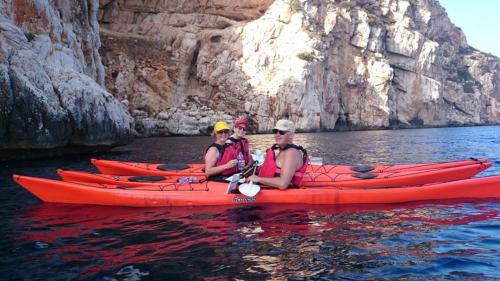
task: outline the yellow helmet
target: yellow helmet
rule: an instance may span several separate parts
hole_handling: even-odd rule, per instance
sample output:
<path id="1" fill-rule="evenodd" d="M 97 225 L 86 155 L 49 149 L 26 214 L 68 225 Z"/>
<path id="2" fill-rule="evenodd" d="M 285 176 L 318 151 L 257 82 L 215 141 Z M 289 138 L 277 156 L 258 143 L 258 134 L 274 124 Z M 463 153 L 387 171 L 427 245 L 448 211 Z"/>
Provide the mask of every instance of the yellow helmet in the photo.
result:
<path id="1" fill-rule="evenodd" d="M 215 123 L 214 128 L 214 132 L 217 132 L 223 130 L 230 130 L 230 128 L 226 122 L 224 121 L 219 121 Z"/>

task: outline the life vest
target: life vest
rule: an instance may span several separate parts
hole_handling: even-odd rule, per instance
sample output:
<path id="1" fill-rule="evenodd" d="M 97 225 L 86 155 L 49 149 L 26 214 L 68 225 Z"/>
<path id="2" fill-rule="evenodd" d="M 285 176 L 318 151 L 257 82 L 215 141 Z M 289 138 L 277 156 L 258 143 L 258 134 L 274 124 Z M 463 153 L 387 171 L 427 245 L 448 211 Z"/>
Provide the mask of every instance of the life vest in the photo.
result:
<path id="1" fill-rule="evenodd" d="M 267 148 L 264 162 L 262 166 L 260 167 L 258 176 L 263 177 L 279 177 L 282 169 L 278 167 L 276 163 L 276 150 L 285 150 L 291 148 L 297 149 L 302 152 L 303 156 L 303 165 L 295 172 L 291 182 L 292 185 L 296 186 L 300 186 L 308 165 L 309 157 L 306 150 L 302 146 L 291 144 L 286 145 L 284 148 L 280 148 L 276 143 L 275 145 L 268 149 Z"/>
<path id="2" fill-rule="evenodd" d="M 230 137 L 229 139 L 234 147 L 236 156 L 241 152 L 245 161 L 245 165 L 249 164 L 250 162 L 249 141 L 245 138 L 238 138 Z"/>
<path id="3" fill-rule="evenodd" d="M 221 145 L 216 143 L 212 143 L 210 146 L 205 149 L 204 155 L 206 155 L 207 151 L 212 147 L 216 147 L 219 153 L 219 155 L 215 164 L 215 166 L 221 166 L 227 163 L 231 160 L 232 160 L 236 159 L 236 155 L 234 147 L 232 144 L 227 144 Z M 220 174 L 223 175 L 231 175 L 237 172 L 237 167 L 232 167 L 221 172 Z"/>

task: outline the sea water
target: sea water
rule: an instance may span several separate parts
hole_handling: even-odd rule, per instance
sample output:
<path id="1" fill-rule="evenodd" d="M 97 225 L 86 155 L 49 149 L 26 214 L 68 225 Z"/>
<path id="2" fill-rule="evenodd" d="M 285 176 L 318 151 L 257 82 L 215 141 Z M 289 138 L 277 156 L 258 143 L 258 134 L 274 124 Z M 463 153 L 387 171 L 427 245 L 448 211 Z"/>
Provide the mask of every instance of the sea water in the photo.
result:
<path id="1" fill-rule="evenodd" d="M 212 141 L 209 137 L 170 137 L 138 139 L 131 144 L 101 154 L 70 156 L 60 158 L 2 163 L 0 175 L 1 192 L 0 197 L 0 275 L 2 280 L 496 280 L 500 279 L 500 200 L 414 202 L 403 204 L 328 206 L 290 205 L 250 205 L 238 207 L 142 208 L 45 204 L 12 182 L 9 175 L 16 173 L 57 179 L 55 170 L 59 168 L 97 172 L 88 161 L 90 157 L 141 162 L 178 163 L 202 162 L 202 150 Z M 487 158 L 495 165 L 478 176 L 500 174 L 500 126 L 478 127 L 296 134 L 295 142 L 304 146 L 313 157 L 321 158 L 323 163 L 350 164 L 392 164 L 449 161 L 470 158 Z M 263 150 L 273 144 L 273 135 L 249 135 L 252 148 Z"/>

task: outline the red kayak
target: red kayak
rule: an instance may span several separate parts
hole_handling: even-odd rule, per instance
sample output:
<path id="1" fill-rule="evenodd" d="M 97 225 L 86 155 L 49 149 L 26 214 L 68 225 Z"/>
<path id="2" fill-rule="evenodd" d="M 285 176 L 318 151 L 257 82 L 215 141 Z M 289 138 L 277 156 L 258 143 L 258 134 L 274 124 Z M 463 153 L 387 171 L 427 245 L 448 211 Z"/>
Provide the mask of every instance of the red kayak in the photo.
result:
<path id="1" fill-rule="evenodd" d="M 397 203 L 427 200 L 500 198 L 500 176 L 495 176 L 462 180 L 443 183 L 437 183 L 419 186 L 397 187 L 351 188 L 326 187 L 304 188 L 296 188 L 284 190 L 263 188 L 255 197 L 247 197 L 241 194 L 226 193 L 227 184 L 218 182 L 188 183 L 173 183 L 161 185 L 133 187 L 114 185 L 69 182 L 25 176 L 13 175 L 15 181 L 40 199 L 45 202 L 142 207 L 161 206 L 181 206 L 226 205 L 262 204 L 273 203 L 312 204 L 374 204 Z"/>
<path id="2" fill-rule="evenodd" d="M 314 172 L 310 171 L 306 172 L 301 186 L 306 187 L 363 187 L 386 186 L 398 186 L 419 185 L 437 182 L 445 182 L 469 178 L 481 172 L 491 166 L 491 162 L 478 162 L 471 164 L 444 168 L 434 165 L 432 169 L 425 170 L 405 169 L 401 169 L 398 171 L 382 172 L 333 174 L 333 172 L 327 173 Z M 85 182 L 126 186 L 160 185 L 185 181 L 198 182 L 207 179 L 203 176 L 171 175 L 162 175 L 128 176 L 97 174 L 83 172 L 63 170 L 57 170 L 58 174 L 64 181 L 79 182 Z"/>

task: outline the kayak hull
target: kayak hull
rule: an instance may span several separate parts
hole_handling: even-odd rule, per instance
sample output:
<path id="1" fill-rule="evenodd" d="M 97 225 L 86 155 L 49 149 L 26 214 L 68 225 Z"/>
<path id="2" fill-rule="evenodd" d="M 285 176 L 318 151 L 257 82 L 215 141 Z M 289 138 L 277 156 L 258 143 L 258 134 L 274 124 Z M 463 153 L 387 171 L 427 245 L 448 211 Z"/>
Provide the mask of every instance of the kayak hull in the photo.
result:
<path id="1" fill-rule="evenodd" d="M 113 185 L 68 182 L 17 175 L 12 175 L 15 181 L 44 202 L 139 207 L 168 206 L 236 205 L 282 203 L 299 204 L 376 204 L 399 203 L 415 201 L 451 199 L 475 199 L 500 198 L 500 176 L 495 176 L 462 180 L 451 182 L 431 184 L 420 186 L 383 188 L 338 188 L 334 187 L 312 188 L 300 188 L 283 190 L 273 189 L 263 189 L 254 197 L 247 197 L 241 194 L 226 194 L 226 183 L 208 182 L 193 184 L 173 184 L 161 186 L 121 187 Z"/>

